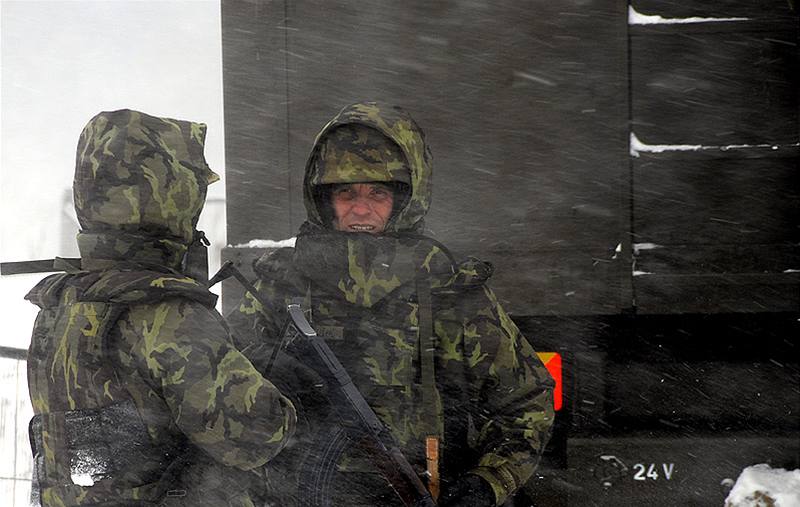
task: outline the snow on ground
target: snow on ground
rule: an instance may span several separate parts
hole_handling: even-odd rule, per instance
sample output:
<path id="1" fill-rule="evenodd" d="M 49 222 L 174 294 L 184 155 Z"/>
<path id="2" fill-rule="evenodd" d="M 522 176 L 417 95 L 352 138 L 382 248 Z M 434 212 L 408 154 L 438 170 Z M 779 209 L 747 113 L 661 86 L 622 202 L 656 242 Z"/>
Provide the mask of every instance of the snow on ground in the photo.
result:
<path id="1" fill-rule="evenodd" d="M 766 464 L 758 464 L 744 469 L 726 499 L 724 507 L 800 507 L 800 469 L 790 471 L 780 468 L 775 470 Z"/>

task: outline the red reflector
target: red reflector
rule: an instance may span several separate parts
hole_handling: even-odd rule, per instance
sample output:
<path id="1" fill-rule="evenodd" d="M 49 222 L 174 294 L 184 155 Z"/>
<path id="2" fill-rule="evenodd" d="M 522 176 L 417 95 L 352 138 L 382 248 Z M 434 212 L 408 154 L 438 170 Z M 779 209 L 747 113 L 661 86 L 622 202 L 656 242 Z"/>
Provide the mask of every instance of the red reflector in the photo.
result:
<path id="1" fill-rule="evenodd" d="M 553 378 L 555 382 L 554 397 L 554 410 L 559 411 L 563 405 L 563 392 L 562 369 L 562 359 L 560 353 L 548 352 L 538 352 L 537 354 L 550 374 Z"/>

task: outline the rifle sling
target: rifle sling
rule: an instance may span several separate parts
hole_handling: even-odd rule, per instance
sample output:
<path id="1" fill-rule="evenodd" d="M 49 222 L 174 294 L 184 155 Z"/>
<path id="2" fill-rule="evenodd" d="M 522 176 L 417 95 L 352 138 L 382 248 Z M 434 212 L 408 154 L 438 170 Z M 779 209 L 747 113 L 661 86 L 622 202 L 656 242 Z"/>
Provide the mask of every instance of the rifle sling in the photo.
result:
<path id="1" fill-rule="evenodd" d="M 428 482 L 428 488 L 434 500 L 438 498 L 440 487 L 439 467 L 440 455 L 440 429 L 439 412 L 437 408 L 439 404 L 439 394 L 436 386 L 435 369 L 435 352 L 437 347 L 436 336 L 433 330 L 432 303 L 430 281 L 428 273 L 422 268 L 417 274 L 416 281 L 418 304 L 418 325 L 422 391 L 423 420 L 426 427 L 425 448 Z"/>

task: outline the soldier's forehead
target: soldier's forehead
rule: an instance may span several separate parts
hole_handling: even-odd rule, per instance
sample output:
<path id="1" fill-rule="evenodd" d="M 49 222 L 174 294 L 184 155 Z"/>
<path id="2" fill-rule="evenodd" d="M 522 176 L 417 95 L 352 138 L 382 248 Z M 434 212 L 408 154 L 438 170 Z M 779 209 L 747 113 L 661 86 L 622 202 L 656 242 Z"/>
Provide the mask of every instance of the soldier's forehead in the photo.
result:
<path id="1" fill-rule="evenodd" d="M 384 182 L 376 181 L 370 181 L 366 182 L 359 182 L 339 183 L 333 184 L 333 191 L 352 187 L 356 185 L 367 185 L 371 187 L 379 187 L 389 189 L 393 188 L 390 185 Z"/>

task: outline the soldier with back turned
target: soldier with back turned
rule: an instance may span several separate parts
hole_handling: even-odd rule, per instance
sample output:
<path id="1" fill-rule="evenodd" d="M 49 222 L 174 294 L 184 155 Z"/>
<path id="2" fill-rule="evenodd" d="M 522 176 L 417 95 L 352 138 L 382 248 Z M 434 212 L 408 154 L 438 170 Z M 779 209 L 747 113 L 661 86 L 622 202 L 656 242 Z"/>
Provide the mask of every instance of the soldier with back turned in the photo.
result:
<path id="1" fill-rule="evenodd" d="M 219 178 L 208 166 L 203 155 L 206 125 L 124 110 L 97 114 L 85 127 L 79 139 L 74 186 L 75 209 L 82 228 L 77 237 L 81 265 L 66 266 L 67 272 L 46 277 L 26 297 L 40 308 L 33 332 L 28 359 L 29 391 L 35 415 L 29 426 L 35 464 L 32 488 L 33 504 L 48 507 L 95 506 L 226 506 L 251 507 L 260 500 L 258 485 L 264 483 L 262 466 L 283 448 L 295 428 L 295 408 L 233 345 L 226 324 L 214 308 L 216 296 L 208 291 L 193 259 L 203 259 L 204 237 L 196 228 L 208 185 Z"/>

